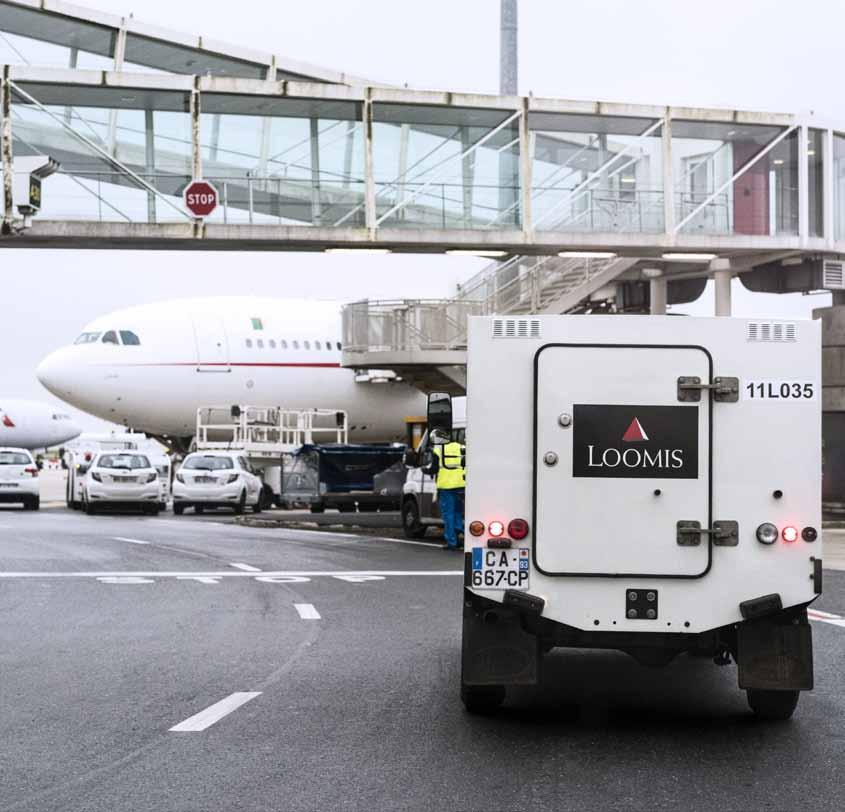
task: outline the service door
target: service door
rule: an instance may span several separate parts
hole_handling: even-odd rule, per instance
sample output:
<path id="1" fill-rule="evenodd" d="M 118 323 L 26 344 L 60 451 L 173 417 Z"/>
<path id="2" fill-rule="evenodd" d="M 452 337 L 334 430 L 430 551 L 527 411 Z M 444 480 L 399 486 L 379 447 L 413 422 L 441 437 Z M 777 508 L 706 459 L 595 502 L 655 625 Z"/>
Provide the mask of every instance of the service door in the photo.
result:
<path id="1" fill-rule="evenodd" d="M 701 577 L 708 569 L 711 542 L 706 534 L 678 537 L 678 522 L 697 522 L 705 529 L 710 527 L 711 409 L 709 392 L 704 391 L 698 403 L 679 402 L 678 378 L 697 377 L 706 384 L 711 381 L 711 356 L 699 347 L 550 345 L 538 351 L 535 387 L 535 563 L 546 575 L 597 576 Z"/>
<path id="2" fill-rule="evenodd" d="M 193 324 L 197 353 L 197 369 L 201 372 L 231 372 L 227 335 L 223 318 L 210 314 L 193 314 Z"/>

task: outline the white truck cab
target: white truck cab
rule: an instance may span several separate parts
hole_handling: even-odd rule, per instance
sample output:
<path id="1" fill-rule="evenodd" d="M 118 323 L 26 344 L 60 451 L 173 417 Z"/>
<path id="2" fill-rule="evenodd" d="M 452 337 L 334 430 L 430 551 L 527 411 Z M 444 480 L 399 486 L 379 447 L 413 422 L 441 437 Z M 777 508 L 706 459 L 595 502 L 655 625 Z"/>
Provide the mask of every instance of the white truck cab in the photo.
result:
<path id="1" fill-rule="evenodd" d="M 473 430 L 468 444 L 463 641 L 462 698 L 469 711 L 490 711 L 504 700 L 507 686 L 537 684 L 543 654 L 556 646 L 619 649 L 650 665 L 666 664 L 682 651 L 711 656 L 718 665 L 737 662 L 739 683 L 758 717 L 788 719 L 801 691 L 813 688 L 812 644 L 806 609 L 822 589 L 821 488 L 821 331 L 817 322 L 590 315 L 470 319 L 468 361 L 468 414 Z M 443 395 L 430 400 L 429 429 L 448 424 Z"/>

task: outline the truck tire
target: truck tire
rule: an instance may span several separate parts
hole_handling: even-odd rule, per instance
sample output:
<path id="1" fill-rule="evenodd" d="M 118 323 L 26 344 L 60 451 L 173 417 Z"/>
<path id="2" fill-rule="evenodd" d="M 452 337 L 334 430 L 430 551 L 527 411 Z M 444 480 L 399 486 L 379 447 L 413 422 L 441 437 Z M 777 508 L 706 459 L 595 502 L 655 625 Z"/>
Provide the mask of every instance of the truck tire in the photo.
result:
<path id="1" fill-rule="evenodd" d="M 468 713 L 479 715 L 487 715 L 495 712 L 505 700 L 506 690 L 504 686 L 468 686 L 461 684 L 461 699 Z"/>
<path id="2" fill-rule="evenodd" d="M 412 499 L 408 499 L 402 506 L 402 522 L 404 535 L 408 538 L 413 539 L 421 539 L 425 537 L 427 532 L 427 527 L 421 523 L 419 509 L 416 502 Z"/>
<path id="3" fill-rule="evenodd" d="M 185 504 L 173 503 L 173 511 L 174 515 L 179 516 L 183 515 L 185 510 Z"/>
<path id="4" fill-rule="evenodd" d="M 796 690 L 785 690 L 781 691 L 773 690 L 747 689 L 747 696 L 748 703 L 757 718 L 763 721 L 785 721 L 791 718 L 796 708 L 801 693 Z"/>

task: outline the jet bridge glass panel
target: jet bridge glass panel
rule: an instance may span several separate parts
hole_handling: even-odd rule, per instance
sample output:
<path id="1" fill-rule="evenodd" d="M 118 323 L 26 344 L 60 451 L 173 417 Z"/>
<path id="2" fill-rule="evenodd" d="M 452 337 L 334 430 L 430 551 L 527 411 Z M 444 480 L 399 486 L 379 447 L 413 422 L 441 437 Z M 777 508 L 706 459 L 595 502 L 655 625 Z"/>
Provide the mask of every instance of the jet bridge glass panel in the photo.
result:
<path id="1" fill-rule="evenodd" d="M 532 150 L 532 205 L 535 228 L 545 231 L 659 232 L 664 229 L 661 126 L 658 119 L 532 112 L 529 116 Z"/>
<path id="2" fill-rule="evenodd" d="M 373 106 L 373 154 L 377 217 L 380 226 L 443 229 L 494 229 L 519 228 L 521 224 L 519 123 L 516 110 L 378 103 Z"/>
<path id="3" fill-rule="evenodd" d="M 695 376 L 706 382 L 711 379 L 710 356 L 698 347 L 552 345 L 540 349 L 536 361 L 535 534 L 535 564 L 547 575 L 603 576 L 698 577 L 707 572 L 711 548 L 706 535 L 678 535 L 678 522 L 699 522 L 702 528 L 710 527 L 710 464 L 711 406 L 706 393 L 697 404 L 678 401 L 678 378 Z"/>

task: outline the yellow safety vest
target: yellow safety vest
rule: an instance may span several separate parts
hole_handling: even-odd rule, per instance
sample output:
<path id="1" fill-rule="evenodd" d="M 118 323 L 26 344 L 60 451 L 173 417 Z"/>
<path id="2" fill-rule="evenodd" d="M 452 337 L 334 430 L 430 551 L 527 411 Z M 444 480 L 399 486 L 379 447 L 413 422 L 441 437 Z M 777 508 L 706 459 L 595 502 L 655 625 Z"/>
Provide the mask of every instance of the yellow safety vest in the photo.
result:
<path id="1" fill-rule="evenodd" d="M 466 474 L 463 464 L 463 446 L 457 442 L 451 442 L 442 446 L 435 446 L 434 453 L 438 458 L 439 462 L 436 484 L 437 490 L 448 490 L 465 488 Z"/>

